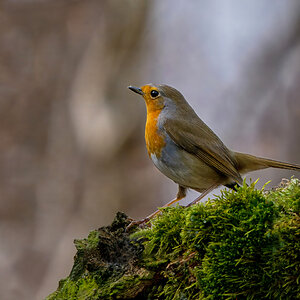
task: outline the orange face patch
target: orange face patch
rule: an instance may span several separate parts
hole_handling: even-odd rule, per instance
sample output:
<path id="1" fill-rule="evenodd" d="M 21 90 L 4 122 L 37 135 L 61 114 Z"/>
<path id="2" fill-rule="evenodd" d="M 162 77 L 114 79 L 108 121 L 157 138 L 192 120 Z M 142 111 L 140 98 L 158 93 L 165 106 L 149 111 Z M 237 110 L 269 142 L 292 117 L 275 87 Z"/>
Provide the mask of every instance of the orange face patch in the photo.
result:
<path id="1" fill-rule="evenodd" d="M 145 100 L 147 108 L 147 111 L 160 110 L 164 107 L 164 102 L 162 96 L 159 95 L 159 91 L 158 90 L 155 86 L 150 85 L 146 85 L 142 87 L 141 88 L 144 94 L 143 96 Z M 151 94 L 151 92 L 158 92 L 158 96 L 157 97 L 153 97 Z"/>
<path id="2" fill-rule="evenodd" d="M 149 156 L 151 156 L 151 154 L 155 154 L 158 158 L 161 156 L 161 152 L 166 143 L 163 136 L 159 133 L 157 124 L 159 115 L 164 106 L 163 100 L 164 99 L 160 96 L 154 99 L 150 94 L 152 90 L 156 90 L 158 89 L 150 85 L 146 85 L 141 88 L 144 93 L 143 97 L 144 97 L 146 103 L 147 109 L 147 119 L 145 131 L 145 136 L 146 144 Z"/>

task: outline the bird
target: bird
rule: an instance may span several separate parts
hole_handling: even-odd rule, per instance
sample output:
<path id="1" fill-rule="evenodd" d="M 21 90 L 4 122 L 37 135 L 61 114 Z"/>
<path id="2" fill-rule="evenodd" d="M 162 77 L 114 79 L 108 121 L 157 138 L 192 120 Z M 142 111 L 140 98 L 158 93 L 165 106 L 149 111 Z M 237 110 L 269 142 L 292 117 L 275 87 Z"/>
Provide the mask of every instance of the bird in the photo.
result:
<path id="1" fill-rule="evenodd" d="M 187 189 L 192 189 L 202 194 L 187 206 L 195 204 L 216 188 L 222 185 L 235 190 L 243 184 L 242 175 L 252 171 L 268 168 L 270 167 L 300 171 L 300 165 L 292 164 L 233 151 L 226 147 L 219 137 L 203 122 L 179 91 L 170 86 L 162 84 L 158 85 L 152 84 L 147 84 L 141 87 L 127 86 L 130 90 L 142 96 L 145 100 L 147 111 L 147 116 L 145 130 L 145 140 L 148 154 L 152 161 L 159 171 L 172 180 L 178 185 L 178 192 L 176 198 L 164 205 L 165 207 L 177 202 L 186 196 Z M 129 227 L 147 222 L 161 211 L 157 210 L 150 215 L 142 220 L 132 222 Z"/>

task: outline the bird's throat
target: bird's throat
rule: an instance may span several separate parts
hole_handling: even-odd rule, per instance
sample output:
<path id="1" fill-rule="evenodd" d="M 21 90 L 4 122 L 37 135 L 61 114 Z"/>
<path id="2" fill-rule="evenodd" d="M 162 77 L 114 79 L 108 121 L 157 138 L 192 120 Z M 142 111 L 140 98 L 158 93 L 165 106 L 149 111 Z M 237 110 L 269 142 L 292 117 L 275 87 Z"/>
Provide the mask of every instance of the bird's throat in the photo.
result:
<path id="1" fill-rule="evenodd" d="M 147 119 L 145 131 L 145 139 L 148 152 L 148 154 L 151 158 L 151 154 L 155 154 L 157 158 L 161 157 L 162 149 L 165 147 L 166 143 L 163 135 L 159 132 L 158 123 L 158 118 L 161 111 L 162 110 L 153 110 L 149 111 L 148 109 L 147 118 Z"/>

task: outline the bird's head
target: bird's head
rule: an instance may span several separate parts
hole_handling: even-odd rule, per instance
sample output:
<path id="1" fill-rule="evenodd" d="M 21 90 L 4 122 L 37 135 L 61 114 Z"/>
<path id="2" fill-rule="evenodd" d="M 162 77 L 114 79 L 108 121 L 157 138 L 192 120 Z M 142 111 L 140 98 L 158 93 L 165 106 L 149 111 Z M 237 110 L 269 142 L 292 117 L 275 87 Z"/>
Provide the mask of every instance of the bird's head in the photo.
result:
<path id="1" fill-rule="evenodd" d="M 186 101 L 181 93 L 174 88 L 167 85 L 160 85 L 148 84 L 140 87 L 129 86 L 128 88 L 136 93 L 142 95 L 145 101 L 148 111 L 161 110 L 165 107 L 175 107 L 179 105 L 186 104 Z"/>

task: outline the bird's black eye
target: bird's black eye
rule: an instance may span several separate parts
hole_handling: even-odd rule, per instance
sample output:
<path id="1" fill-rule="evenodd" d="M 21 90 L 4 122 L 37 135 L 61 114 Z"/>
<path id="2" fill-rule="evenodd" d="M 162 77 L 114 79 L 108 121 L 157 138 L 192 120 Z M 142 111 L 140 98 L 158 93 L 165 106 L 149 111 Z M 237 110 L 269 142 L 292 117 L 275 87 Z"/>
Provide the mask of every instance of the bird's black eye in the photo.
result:
<path id="1" fill-rule="evenodd" d="M 151 97 L 154 98 L 158 97 L 159 96 L 159 92 L 156 90 L 152 90 L 150 93 Z"/>

